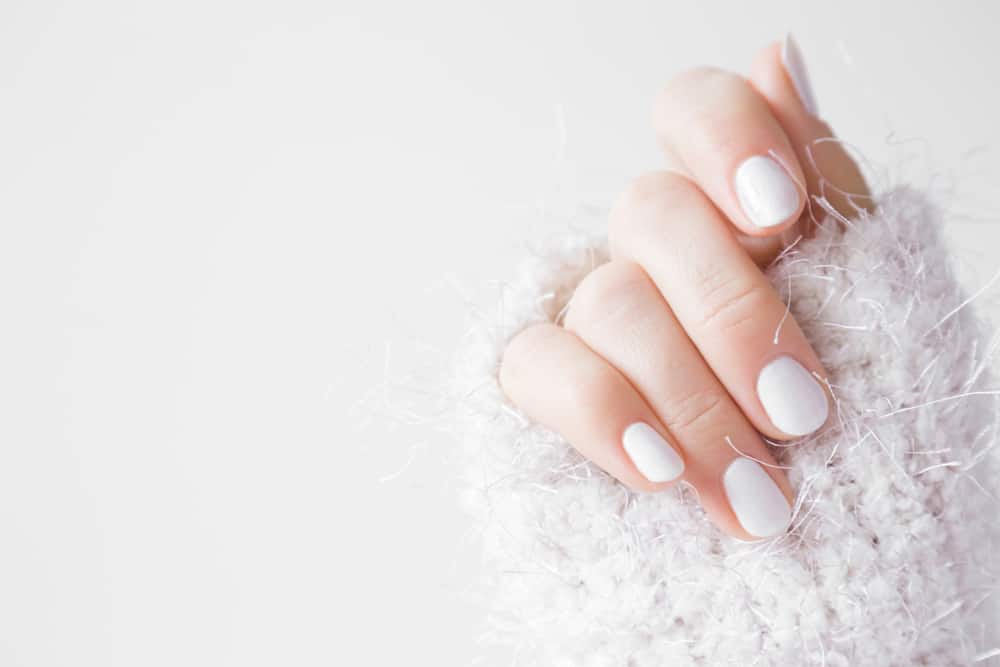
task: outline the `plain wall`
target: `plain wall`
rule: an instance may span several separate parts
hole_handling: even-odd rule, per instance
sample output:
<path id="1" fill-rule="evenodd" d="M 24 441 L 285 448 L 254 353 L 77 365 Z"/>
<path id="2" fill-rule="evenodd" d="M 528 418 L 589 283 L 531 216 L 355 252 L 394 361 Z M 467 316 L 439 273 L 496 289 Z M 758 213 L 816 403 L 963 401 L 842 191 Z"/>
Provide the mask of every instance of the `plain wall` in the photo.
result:
<path id="1" fill-rule="evenodd" d="M 468 593 L 477 566 L 473 531 L 457 508 L 447 441 L 426 421 L 433 412 L 435 379 L 462 330 L 464 300 L 508 276 L 525 240 L 553 230 L 580 204 L 604 207 L 631 177 L 660 163 L 648 124 L 649 102 L 672 73 L 701 63 L 745 70 L 755 50 L 793 29 L 807 57 L 824 117 L 879 166 L 888 183 L 931 183 L 955 212 L 948 228 L 971 288 L 984 283 L 1000 264 L 995 183 L 1000 172 L 998 5 L 985 3 L 761 2 L 240 2 L 224 0 L 54 2 L 5 0 L 0 18 L 0 664 L 22 666 L 313 665 L 496 664 L 474 646 L 482 612 Z"/>

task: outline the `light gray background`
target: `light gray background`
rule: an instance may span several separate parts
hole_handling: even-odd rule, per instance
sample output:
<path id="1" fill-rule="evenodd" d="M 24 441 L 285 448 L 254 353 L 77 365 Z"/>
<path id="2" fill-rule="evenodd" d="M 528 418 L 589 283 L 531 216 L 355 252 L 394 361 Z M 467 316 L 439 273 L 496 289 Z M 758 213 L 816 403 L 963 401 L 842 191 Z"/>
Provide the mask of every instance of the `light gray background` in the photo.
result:
<path id="1" fill-rule="evenodd" d="M 550 230 L 579 202 L 604 205 L 629 178 L 659 163 L 647 124 L 650 100 L 672 72 L 704 62 L 744 70 L 755 49 L 793 29 L 808 58 L 824 116 L 885 170 L 886 181 L 931 183 L 956 213 L 949 227 L 971 287 L 984 283 L 998 266 L 999 88 L 996 3 L 831 2 L 675 3 L 465 2 L 5 1 L 0 16 L 0 665 L 461 665 L 473 663 L 479 610 L 465 592 L 475 573 L 475 551 L 454 499 L 446 442 L 420 421 L 435 404 L 427 390 L 462 328 L 462 300 L 509 274 L 523 240 Z"/>

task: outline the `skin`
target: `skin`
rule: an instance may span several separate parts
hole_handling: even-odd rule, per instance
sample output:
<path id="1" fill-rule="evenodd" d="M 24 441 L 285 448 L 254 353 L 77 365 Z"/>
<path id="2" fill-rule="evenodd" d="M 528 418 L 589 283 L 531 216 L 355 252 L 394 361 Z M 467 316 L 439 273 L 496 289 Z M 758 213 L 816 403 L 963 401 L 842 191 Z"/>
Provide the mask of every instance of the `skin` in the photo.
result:
<path id="1" fill-rule="evenodd" d="M 585 277 L 572 297 L 562 326 L 551 323 L 529 327 L 510 340 L 500 370 L 500 383 L 510 399 L 530 417 L 556 431 L 594 463 L 634 490 L 657 492 L 681 480 L 693 485 L 710 519 L 729 535 L 750 541 L 727 502 L 721 474 L 739 454 L 726 442 L 727 436 L 743 453 L 768 464 L 776 463 L 761 435 L 777 440 L 791 439 L 772 424 L 755 393 L 759 370 L 777 356 L 790 355 L 820 379 L 827 374 L 793 318 L 785 318 L 775 345 L 776 327 L 787 307 L 761 270 L 790 243 L 809 232 L 814 219 L 826 216 L 812 198 L 821 194 L 844 217 L 853 217 L 868 204 L 866 185 L 856 165 L 836 141 L 828 125 L 806 111 L 781 60 L 781 45 L 775 42 L 756 54 L 748 78 L 718 69 L 700 68 L 677 75 L 657 98 L 652 117 L 657 142 L 662 147 L 670 170 L 640 175 L 619 198 L 609 218 L 611 261 Z M 797 211 L 775 227 L 756 228 L 743 212 L 733 185 L 733 172 L 745 159 L 755 155 L 772 155 L 805 190 Z M 651 483 L 636 468 L 620 443 L 626 426 L 642 420 L 675 446 L 686 463 L 683 477 L 668 483 Z M 781 468 L 764 466 L 791 504 L 795 493 Z"/>

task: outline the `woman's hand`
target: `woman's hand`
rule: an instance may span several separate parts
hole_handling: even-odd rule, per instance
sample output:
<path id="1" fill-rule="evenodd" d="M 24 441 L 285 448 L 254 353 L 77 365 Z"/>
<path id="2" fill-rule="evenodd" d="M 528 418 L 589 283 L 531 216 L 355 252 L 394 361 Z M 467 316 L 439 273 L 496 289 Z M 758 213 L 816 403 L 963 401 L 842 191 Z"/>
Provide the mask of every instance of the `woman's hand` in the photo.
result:
<path id="1" fill-rule="evenodd" d="M 836 216 L 853 217 L 865 203 L 865 184 L 857 168 L 818 117 L 816 105 L 797 46 L 790 40 L 765 48 L 756 59 L 749 79 L 716 69 L 697 69 L 679 75 L 667 86 L 654 108 L 654 128 L 672 170 L 642 175 L 625 191 L 611 213 L 609 233 L 612 259 L 585 278 L 570 301 L 563 326 L 544 324 L 525 329 L 508 344 L 500 373 L 501 384 L 511 400 L 534 419 L 559 432 L 584 455 L 631 488 L 659 491 L 680 479 L 692 484 L 709 516 L 728 533 L 745 540 L 783 533 L 791 520 L 794 492 L 760 436 L 782 440 L 813 434 L 827 422 L 831 411 L 824 371 L 811 346 L 760 268 L 832 210 Z"/>

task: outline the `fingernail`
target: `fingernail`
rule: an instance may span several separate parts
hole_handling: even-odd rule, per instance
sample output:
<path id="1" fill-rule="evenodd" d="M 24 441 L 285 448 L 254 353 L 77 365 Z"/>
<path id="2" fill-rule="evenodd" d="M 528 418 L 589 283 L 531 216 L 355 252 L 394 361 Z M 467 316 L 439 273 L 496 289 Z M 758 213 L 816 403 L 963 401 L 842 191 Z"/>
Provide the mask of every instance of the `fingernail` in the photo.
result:
<path id="1" fill-rule="evenodd" d="M 774 426 L 784 433 L 795 436 L 807 435 L 819 429 L 827 420 L 829 407 L 826 393 L 819 383 L 806 368 L 790 357 L 784 356 L 776 359 L 764 367 L 758 376 L 757 385 L 758 396 L 764 409 Z"/>
<path id="2" fill-rule="evenodd" d="M 791 520 L 791 507 L 781 490 L 760 464 L 750 458 L 740 457 L 733 460 L 723 475 L 723 485 L 730 505 L 741 525 L 750 535 L 760 538 L 770 537 L 784 532 Z"/>
<path id="3" fill-rule="evenodd" d="M 641 474 L 652 482 L 664 482 L 674 480 L 684 472 L 684 461 L 674 448 L 654 429 L 644 422 L 637 422 L 626 428 L 622 437 L 623 447 Z"/>
<path id="4" fill-rule="evenodd" d="M 759 227 L 771 227 L 785 222 L 798 211 L 801 204 L 801 195 L 799 189 L 793 181 L 786 170 L 772 158 L 758 155 L 748 158 L 737 168 L 735 176 L 736 191 L 743 210 L 752 223 Z"/>
<path id="5" fill-rule="evenodd" d="M 800 100 L 807 112 L 814 116 L 818 115 L 818 108 L 808 74 L 804 59 L 796 41 L 789 32 L 784 39 L 781 54 L 782 63 L 792 82 Z"/>

